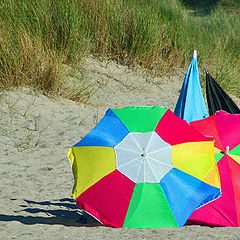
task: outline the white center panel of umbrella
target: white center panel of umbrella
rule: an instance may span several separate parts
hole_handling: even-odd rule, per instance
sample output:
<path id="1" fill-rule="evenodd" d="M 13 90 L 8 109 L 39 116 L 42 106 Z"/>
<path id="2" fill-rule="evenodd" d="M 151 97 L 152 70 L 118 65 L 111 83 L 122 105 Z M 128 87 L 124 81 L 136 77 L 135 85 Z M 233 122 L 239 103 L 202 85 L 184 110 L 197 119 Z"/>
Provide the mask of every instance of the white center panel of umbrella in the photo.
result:
<path id="1" fill-rule="evenodd" d="M 123 141 L 118 144 L 115 148 L 117 168 L 123 174 L 136 183 L 148 182 L 151 183 L 159 183 L 162 178 L 174 167 L 171 158 L 171 145 L 167 143 L 155 132 L 149 132 L 145 133 L 130 133 L 125 137 Z"/>

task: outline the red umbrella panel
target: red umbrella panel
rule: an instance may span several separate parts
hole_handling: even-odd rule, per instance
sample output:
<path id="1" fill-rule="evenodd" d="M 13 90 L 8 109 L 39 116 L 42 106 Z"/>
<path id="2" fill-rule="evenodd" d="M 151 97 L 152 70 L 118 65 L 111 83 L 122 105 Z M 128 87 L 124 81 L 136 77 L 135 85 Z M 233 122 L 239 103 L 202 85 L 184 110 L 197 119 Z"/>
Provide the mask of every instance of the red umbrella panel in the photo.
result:
<path id="1" fill-rule="evenodd" d="M 213 136 L 215 140 L 215 158 L 219 171 L 222 189 L 222 196 L 216 200 L 194 211 L 188 222 L 191 223 L 198 223 L 213 226 L 225 226 L 240 227 L 240 114 L 229 114 L 223 111 L 218 111 L 216 114 L 203 120 L 193 122 L 190 124 L 206 136 Z"/>

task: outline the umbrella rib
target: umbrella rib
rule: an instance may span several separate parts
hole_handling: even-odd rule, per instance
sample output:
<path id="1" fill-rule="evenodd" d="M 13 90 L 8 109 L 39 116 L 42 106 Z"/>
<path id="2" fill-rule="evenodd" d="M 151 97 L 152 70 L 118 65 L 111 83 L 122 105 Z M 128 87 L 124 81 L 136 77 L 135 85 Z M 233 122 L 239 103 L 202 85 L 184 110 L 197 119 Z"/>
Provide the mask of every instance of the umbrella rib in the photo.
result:
<path id="1" fill-rule="evenodd" d="M 152 131 L 152 133 L 151 136 L 147 144 L 146 149 L 145 151 L 148 152 L 148 149 L 151 144 L 152 140 L 154 135 Z"/>
<path id="2" fill-rule="evenodd" d="M 136 144 L 139 150 L 142 151 L 142 148 L 136 138 L 135 135 L 131 135 L 133 136 L 133 140 Z"/>
<path id="3" fill-rule="evenodd" d="M 144 162 L 145 161 L 142 161 L 138 169 L 136 176 L 136 181 L 138 178 L 138 176 L 141 168 Z"/>
<path id="4" fill-rule="evenodd" d="M 150 152 L 149 154 L 155 154 L 155 153 L 163 151 L 168 149 L 172 147 L 170 146 L 166 146 L 166 147 L 159 149 L 155 151 Z"/>
<path id="5" fill-rule="evenodd" d="M 151 164 L 151 160 L 150 162 L 148 158 L 147 161 L 150 167 L 155 178 L 157 182 L 159 181 L 157 176 L 156 175 L 154 170 Z"/>
<path id="6" fill-rule="evenodd" d="M 221 144 L 221 150 L 224 151 L 226 150 L 224 149 L 223 148 L 223 144 L 221 136 L 218 129 L 217 125 L 216 116 L 214 119 L 215 124 L 215 128 L 219 139 Z M 215 145 L 215 144 L 214 143 L 214 145 Z"/>
<path id="7" fill-rule="evenodd" d="M 125 166 L 128 165 L 134 161 L 135 161 L 140 158 L 138 157 L 135 158 L 130 160 L 124 163 L 125 164 L 118 165 L 120 169 L 121 168 Z"/>
<path id="8" fill-rule="evenodd" d="M 166 166 L 170 168 L 172 168 L 174 167 L 168 164 L 164 163 L 161 161 L 152 157 L 150 157 L 151 159 L 157 162 L 162 165 Z"/>
<path id="9" fill-rule="evenodd" d="M 130 152 L 139 154 L 139 151 L 135 151 L 132 149 L 128 149 L 127 147 L 127 149 L 119 147 L 116 149 L 124 151 L 129 151 Z"/>

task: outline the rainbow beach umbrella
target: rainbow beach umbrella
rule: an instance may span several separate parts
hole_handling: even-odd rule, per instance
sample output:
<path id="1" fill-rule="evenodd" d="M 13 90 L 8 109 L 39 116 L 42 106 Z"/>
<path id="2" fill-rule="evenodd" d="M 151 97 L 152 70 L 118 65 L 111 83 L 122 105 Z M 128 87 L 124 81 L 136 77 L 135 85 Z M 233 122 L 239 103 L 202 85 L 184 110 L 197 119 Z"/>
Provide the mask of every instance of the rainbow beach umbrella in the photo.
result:
<path id="1" fill-rule="evenodd" d="M 72 195 L 77 201 L 78 206 L 107 226 L 116 227 L 141 228 L 172 227 L 183 226 L 189 217 L 195 209 L 219 197 L 221 193 L 218 171 L 214 158 L 214 144 L 212 139 L 204 136 L 166 108 L 156 107 L 129 107 L 121 109 L 109 109 L 94 129 L 67 152 L 71 162 L 75 182 Z"/>
<path id="2" fill-rule="evenodd" d="M 215 140 L 215 160 L 219 170 L 222 189 L 222 196 L 216 200 L 196 210 L 190 218 L 189 223 L 199 223 L 212 226 L 223 226 L 240 227 L 240 114 L 232 114 L 222 111 L 218 111 L 216 114 L 203 120 L 192 122 L 191 125 L 204 134 L 208 136 L 213 136 Z"/>

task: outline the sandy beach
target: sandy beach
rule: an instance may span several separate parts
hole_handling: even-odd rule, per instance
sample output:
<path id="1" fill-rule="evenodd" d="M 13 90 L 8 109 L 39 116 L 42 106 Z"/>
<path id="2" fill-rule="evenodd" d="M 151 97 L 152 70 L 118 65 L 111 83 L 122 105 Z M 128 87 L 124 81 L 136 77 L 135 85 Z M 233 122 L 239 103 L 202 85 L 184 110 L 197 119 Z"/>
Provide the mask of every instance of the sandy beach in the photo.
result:
<path id="1" fill-rule="evenodd" d="M 214 228 L 199 226 L 187 226 L 180 228 L 136 229 L 117 229 L 101 226 L 92 218 L 83 213 L 76 205 L 74 200 L 70 198 L 73 185 L 73 176 L 70 164 L 66 154 L 68 149 L 88 133 L 103 116 L 107 108 L 120 108 L 128 106 L 152 106 L 157 105 L 167 107 L 174 110 L 184 77 L 184 71 L 179 71 L 175 76 L 163 78 L 154 78 L 143 72 L 135 72 L 123 66 L 118 65 L 112 62 L 102 62 L 90 57 L 85 62 L 83 74 L 85 83 L 89 85 L 89 90 L 92 94 L 88 102 L 84 104 L 61 98 L 50 98 L 32 93 L 29 89 L 15 90 L 0 93 L 0 204 L 1 208 L 0 215 L 0 239 L 124 239 L 240 239 L 240 228 Z M 70 78 L 65 81 L 75 85 L 79 84 L 77 78 Z M 239 105 L 239 99 L 235 99 Z"/>

